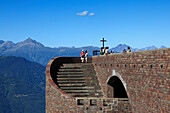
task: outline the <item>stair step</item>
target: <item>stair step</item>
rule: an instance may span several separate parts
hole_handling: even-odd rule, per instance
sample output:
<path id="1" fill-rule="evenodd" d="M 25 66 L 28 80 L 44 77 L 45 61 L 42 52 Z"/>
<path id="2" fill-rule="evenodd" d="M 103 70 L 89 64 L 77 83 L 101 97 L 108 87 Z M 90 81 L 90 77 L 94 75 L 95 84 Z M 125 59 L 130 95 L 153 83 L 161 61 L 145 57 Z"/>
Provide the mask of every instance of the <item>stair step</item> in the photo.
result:
<path id="1" fill-rule="evenodd" d="M 80 80 L 84 80 L 84 77 L 79 77 L 75 78 L 57 78 L 57 80 L 78 80 L 79 79 Z"/>
<path id="2" fill-rule="evenodd" d="M 73 96 L 76 97 L 86 97 L 90 95 L 87 93 L 82 93 L 76 94 L 70 93 L 72 94 L 68 94 Z"/>
<path id="3" fill-rule="evenodd" d="M 57 74 L 65 75 L 69 75 L 78 74 L 83 74 L 83 72 L 57 72 Z"/>
<path id="4" fill-rule="evenodd" d="M 93 79 L 93 80 L 96 79 L 96 75 L 82 75 L 76 74 L 78 75 L 74 74 L 76 75 L 69 75 L 59 74 L 61 75 L 56 75 L 57 78 L 61 78 L 65 77 L 66 78 L 71 77 L 75 78 L 76 77 L 82 77 L 86 78 L 87 76 L 87 79 Z M 90 77 L 91 78 L 89 78 L 89 77 Z"/>
<path id="5" fill-rule="evenodd" d="M 88 93 L 88 91 L 86 90 L 73 90 L 75 91 L 71 90 L 62 90 L 65 91 L 67 93 Z"/>
<path id="6" fill-rule="evenodd" d="M 60 68 L 75 68 L 73 69 L 78 68 L 76 69 L 81 68 L 81 65 L 75 65 L 77 66 L 71 65 L 62 65 L 64 66 L 60 66 Z"/>
<path id="7" fill-rule="evenodd" d="M 58 83 L 86 83 L 86 81 L 58 81 Z"/>
<path id="8" fill-rule="evenodd" d="M 82 69 L 81 66 L 77 67 L 72 66 L 74 67 L 70 67 L 60 66 L 60 69 Z"/>
<path id="9" fill-rule="evenodd" d="M 68 80 L 73 79 L 71 80 L 75 79 L 73 80 L 79 79 L 81 79 L 86 80 L 84 79 L 88 80 L 92 80 L 92 77 L 79 77 L 81 76 L 77 77 L 79 76 L 73 78 L 72 76 L 68 76 L 66 77 L 58 77 L 57 80 Z"/>
<path id="10" fill-rule="evenodd" d="M 72 78 L 79 77 L 85 77 L 82 75 L 56 75 L 58 79 L 59 78 L 69 78 L 72 77 L 70 78 L 74 77 Z"/>
<path id="11" fill-rule="evenodd" d="M 78 65 L 79 66 L 83 66 L 92 65 L 92 63 L 66 63 L 62 65 L 65 66 L 77 66 Z"/>
<path id="12" fill-rule="evenodd" d="M 86 86 L 86 84 L 82 83 L 76 83 L 78 84 L 73 83 L 75 84 L 57 84 L 60 86 L 70 86 L 68 87 L 77 86 Z"/>
<path id="13" fill-rule="evenodd" d="M 83 77 L 85 78 L 83 79 L 90 80 L 93 78 L 91 76 L 87 77 Z"/>
<path id="14" fill-rule="evenodd" d="M 103 91 L 100 90 L 90 93 L 92 95 L 99 95 L 103 93 L 101 92 Z"/>
<path id="15" fill-rule="evenodd" d="M 59 87 L 64 90 L 70 90 L 68 89 L 72 90 L 75 89 L 73 90 L 78 89 L 84 90 L 83 89 L 85 90 L 88 89 L 94 89 L 94 87 Z"/>
<path id="16" fill-rule="evenodd" d="M 90 86 L 98 86 L 98 83 L 96 83 L 90 82 L 92 83 L 86 83 Z"/>
<path id="17" fill-rule="evenodd" d="M 70 79 L 72 80 L 58 80 L 58 83 L 70 83 L 68 82 L 72 83 L 75 82 L 75 83 L 79 82 L 80 84 L 80 82 L 88 84 L 89 86 L 93 86 L 91 85 L 96 86 L 99 84 L 91 80 L 87 82 L 89 83 L 86 82 L 88 81 L 82 80 L 74 80 Z"/>
<path id="18" fill-rule="evenodd" d="M 56 81 L 59 83 L 60 81 L 60 83 L 65 82 L 74 82 L 74 80 L 76 80 L 76 82 L 82 82 L 86 83 L 87 82 L 83 79 L 70 79 L 71 80 L 67 79 L 61 79 Z M 59 79 L 59 78 L 58 77 L 58 79 Z"/>
<path id="19" fill-rule="evenodd" d="M 72 67 L 76 67 L 81 68 L 82 66 L 86 66 L 87 67 L 92 65 L 89 63 L 76 63 L 74 64 L 62 64 L 64 65 L 60 67 L 68 68 L 69 66 L 69 68 Z"/>
<path id="20" fill-rule="evenodd" d="M 83 70 L 81 69 L 73 69 L 75 68 L 71 69 L 66 69 L 62 68 L 64 69 L 59 69 L 60 72 L 83 72 Z"/>
<path id="21" fill-rule="evenodd" d="M 98 81 L 96 73 L 92 64 L 93 63 L 71 63 L 73 64 L 67 63 L 69 64 L 65 63 L 67 64 L 63 64 L 63 66 L 60 66 L 60 68 L 57 73 L 56 77 L 58 84 L 59 87 L 68 94 L 73 96 L 76 97 L 102 97 L 103 95 L 100 87 Z"/>
<path id="22" fill-rule="evenodd" d="M 74 93 L 78 92 L 76 93 L 81 92 L 94 92 L 92 93 L 96 92 L 94 93 L 99 92 L 103 92 L 100 90 L 83 90 L 79 89 L 81 90 L 64 90 L 62 91 L 69 92 L 74 92 Z"/>
<path id="23" fill-rule="evenodd" d="M 85 80 L 84 82 L 60 82 L 59 80 L 58 84 L 62 85 L 60 84 L 81 84 L 85 85 L 86 84 Z"/>

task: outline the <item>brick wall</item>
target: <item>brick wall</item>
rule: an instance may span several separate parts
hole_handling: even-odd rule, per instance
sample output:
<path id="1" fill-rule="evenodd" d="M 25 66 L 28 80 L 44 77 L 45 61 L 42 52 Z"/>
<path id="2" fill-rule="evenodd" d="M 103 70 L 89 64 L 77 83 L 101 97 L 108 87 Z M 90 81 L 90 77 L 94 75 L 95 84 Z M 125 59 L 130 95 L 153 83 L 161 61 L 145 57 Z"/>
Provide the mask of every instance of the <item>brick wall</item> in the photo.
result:
<path id="1" fill-rule="evenodd" d="M 170 98 L 170 83 L 169 79 L 170 77 L 170 48 L 165 48 L 167 49 L 160 49 L 147 51 L 135 52 L 123 54 L 123 53 L 107 55 L 93 56 L 92 61 L 93 64 L 97 73 L 100 85 L 104 94 L 104 97 L 107 97 L 111 95 L 108 91 L 110 91 L 110 89 L 107 83 L 110 77 L 114 75 L 118 77 L 122 82 L 125 88 L 132 107 L 132 111 L 138 113 L 144 113 L 155 112 L 160 113 L 167 112 L 170 110 L 168 109 Z"/>
<path id="2" fill-rule="evenodd" d="M 77 97 L 73 97 L 67 94 L 59 88 L 57 83 L 55 77 L 57 73 L 58 68 L 64 63 L 79 63 L 80 61 L 80 57 L 58 57 L 51 59 L 47 65 L 46 70 L 46 113 L 97 113 L 95 112 L 101 113 L 105 112 L 106 113 L 110 113 L 114 112 L 115 113 L 126 112 L 128 111 L 129 113 L 131 112 L 131 108 L 129 106 L 129 102 L 126 98 L 116 99 L 110 98 L 86 97 L 81 97 L 83 98 Z M 83 104 L 79 105 L 78 102 L 79 100 L 83 100 L 81 102 L 83 101 Z M 89 58 L 89 62 L 91 62 L 91 58 Z"/>
<path id="3" fill-rule="evenodd" d="M 57 86 L 55 76 L 59 67 L 63 64 L 61 63 L 70 63 L 68 62 L 76 63 L 80 62 L 80 57 L 56 57 L 49 61 L 46 68 L 46 113 L 75 113 L 77 109 L 77 104 L 76 99 L 68 95 Z"/>

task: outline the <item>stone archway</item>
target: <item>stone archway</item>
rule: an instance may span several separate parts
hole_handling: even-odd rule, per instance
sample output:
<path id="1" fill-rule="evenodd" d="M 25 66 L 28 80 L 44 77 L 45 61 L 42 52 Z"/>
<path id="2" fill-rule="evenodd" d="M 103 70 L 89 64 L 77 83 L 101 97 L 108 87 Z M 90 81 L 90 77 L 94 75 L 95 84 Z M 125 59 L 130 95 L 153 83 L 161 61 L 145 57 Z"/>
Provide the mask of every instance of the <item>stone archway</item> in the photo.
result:
<path id="1" fill-rule="evenodd" d="M 126 89 L 126 84 L 123 80 L 121 76 L 119 74 L 115 73 L 114 69 L 111 77 L 109 77 L 109 79 L 107 81 L 107 97 L 110 98 L 128 98 L 127 92 Z"/>

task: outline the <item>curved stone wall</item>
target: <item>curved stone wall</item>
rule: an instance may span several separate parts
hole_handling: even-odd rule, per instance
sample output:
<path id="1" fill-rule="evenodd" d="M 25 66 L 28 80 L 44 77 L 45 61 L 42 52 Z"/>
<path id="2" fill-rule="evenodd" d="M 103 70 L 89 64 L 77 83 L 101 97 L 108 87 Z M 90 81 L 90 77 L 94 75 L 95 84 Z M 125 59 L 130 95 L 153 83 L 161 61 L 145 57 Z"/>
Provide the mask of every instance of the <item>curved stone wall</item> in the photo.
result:
<path id="1" fill-rule="evenodd" d="M 112 98 L 94 97 L 73 97 L 69 95 L 59 88 L 58 82 L 56 78 L 56 74 L 57 75 L 59 71 L 58 70 L 63 64 L 66 65 L 65 63 L 73 64 L 74 63 L 80 63 L 80 57 L 57 57 L 50 60 L 46 68 L 46 112 L 49 113 L 90 113 L 103 112 L 107 113 L 114 112 L 127 112 L 131 113 L 131 107 L 129 106 L 129 102 L 127 98 Z M 84 74 L 93 74 L 94 68 L 92 72 L 88 68 L 89 71 L 86 73 Z M 89 58 L 88 61 L 91 62 L 91 58 Z M 91 72 L 93 73 L 88 73 Z"/>
<path id="2" fill-rule="evenodd" d="M 105 55 L 93 56 L 92 58 L 92 62 L 96 70 L 100 85 L 104 94 L 104 98 L 108 96 L 108 88 L 109 88 L 107 84 L 109 78 L 115 74 L 112 73 L 117 73 L 119 74 L 119 78 L 122 78 L 122 82 L 126 88 L 127 93 L 131 104 L 132 106 L 132 111 L 137 113 L 152 112 L 159 112 L 157 113 L 165 112 L 169 112 L 168 108 L 168 104 L 170 96 L 169 93 L 170 87 L 169 83 L 170 73 L 170 48 L 165 48 L 167 49 L 161 49 L 146 51 L 134 52 L 123 54 L 124 53 Z"/>
<path id="3" fill-rule="evenodd" d="M 80 57 L 56 57 L 52 59 L 51 59 L 47 65 L 46 70 L 46 113 L 69 113 L 73 112 L 75 113 L 77 109 L 77 102 L 75 98 L 68 95 L 57 86 L 57 82 L 55 78 L 54 80 L 56 73 L 57 75 L 58 68 L 64 63 L 79 63 L 80 61 Z"/>

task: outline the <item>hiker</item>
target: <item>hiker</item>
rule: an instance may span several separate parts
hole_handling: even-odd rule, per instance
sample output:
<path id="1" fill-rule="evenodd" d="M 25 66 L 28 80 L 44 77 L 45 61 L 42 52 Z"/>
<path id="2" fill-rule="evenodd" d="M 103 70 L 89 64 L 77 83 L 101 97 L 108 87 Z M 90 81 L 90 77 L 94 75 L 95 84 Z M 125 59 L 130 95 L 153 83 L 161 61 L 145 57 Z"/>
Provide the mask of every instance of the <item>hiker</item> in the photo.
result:
<path id="1" fill-rule="evenodd" d="M 123 53 L 126 54 L 126 50 L 124 48 Z"/>
<path id="2" fill-rule="evenodd" d="M 85 54 L 83 49 L 82 52 L 80 54 L 82 63 L 84 63 Z"/>
<path id="3" fill-rule="evenodd" d="M 102 53 L 103 51 L 104 56 L 105 54 L 105 52 L 106 48 L 103 48 Z"/>
<path id="4" fill-rule="evenodd" d="M 85 54 L 85 61 L 87 64 L 88 53 L 86 49 Z"/>
<path id="5" fill-rule="evenodd" d="M 131 52 L 131 51 L 130 47 L 127 47 L 128 51 L 127 49 L 127 52 Z"/>
<path id="6" fill-rule="evenodd" d="M 109 54 L 109 49 L 108 51 L 109 47 L 106 47 L 105 51 L 105 55 L 108 54 Z"/>

